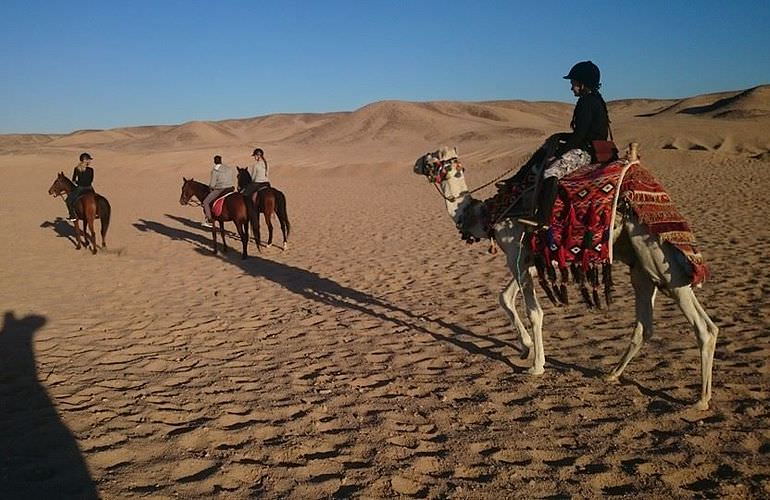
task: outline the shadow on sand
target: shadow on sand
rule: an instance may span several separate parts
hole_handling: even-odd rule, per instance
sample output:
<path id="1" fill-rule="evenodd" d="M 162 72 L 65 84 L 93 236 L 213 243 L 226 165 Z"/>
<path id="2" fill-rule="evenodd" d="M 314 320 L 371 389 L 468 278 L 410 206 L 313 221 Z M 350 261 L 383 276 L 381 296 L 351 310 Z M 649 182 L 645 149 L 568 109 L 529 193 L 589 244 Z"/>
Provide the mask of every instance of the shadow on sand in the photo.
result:
<path id="1" fill-rule="evenodd" d="M 505 356 L 493 349 L 509 347 L 522 354 L 521 348 L 517 345 L 502 341 L 493 337 L 474 333 L 460 326 L 438 319 L 416 314 L 376 297 L 345 286 L 312 272 L 252 255 L 248 260 L 241 260 L 239 252 L 230 252 L 226 255 L 219 257 L 241 268 L 250 274 L 268 279 L 294 293 L 323 304 L 355 310 L 386 322 L 405 327 L 427 334 L 439 341 L 453 344 L 473 354 L 478 354 L 507 365 L 516 373 L 522 373 L 526 370 L 515 365 Z M 141 220 L 133 225 L 140 231 L 152 231 L 175 240 L 187 242 L 195 246 L 197 251 L 204 255 L 213 256 L 207 235 L 153 221 Z M 602 373 L 598 370 L 559 360 L 549 356 L 546 363 L 561 371 L 574 370 L 589 378 L 598 378 Z M 646 388 L 633 381 L 633 386 L 649 397 L 656 397 L 675 403 L 685 403 L 662 392 Z M 200 231 L 200 225 L 195 221 L 182 217 L 165 214 L 168 218 L 186 227 Z M 490 343 L 492 348 L 483 348 L 470 341 L 465 341 L 456 337 L 462 335 Z M 437 325 L 455 334 L 447 335 L 428 329 L 429 324 Z"/>
<path id="2" fill-rule="evenodd" d="M 6 311 L 0 337 L 0 498 L 98 498 L 95 486 L 74 437 L 59 417 L 45 389 L 38 380 L 33 343 L 34 334 L 46 323 L 45 317 L 36 314 L 17 319 L 12 311 Z"/>
<path id="3" fill-rule="evenodd" d="M 56 233 L 58 237 L 67 238 L 75 248 L 77 244 L 75 230 L 72 224 L 65 219 L 58 217 L 53 222 L 49 221 L 45 221 L 39 226 L 42 228 L 52 228 Z"/>

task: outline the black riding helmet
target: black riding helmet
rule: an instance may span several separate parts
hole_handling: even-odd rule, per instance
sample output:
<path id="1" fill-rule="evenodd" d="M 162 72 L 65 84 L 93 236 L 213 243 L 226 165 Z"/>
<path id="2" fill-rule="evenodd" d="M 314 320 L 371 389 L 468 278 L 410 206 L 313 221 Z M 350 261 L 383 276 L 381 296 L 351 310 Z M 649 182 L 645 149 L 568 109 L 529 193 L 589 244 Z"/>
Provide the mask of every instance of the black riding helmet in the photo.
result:
<path id="1" fill-rule="evenodd" d="M 215 157 L 214 155 L 214 163 L 217 164 L 221 164 L 222 162 L 222 157 L 220 155 L 216 155 Z"/>
<path id="2" fill-rule="evenodd" d="M 79 156 L 79 159 L 82 163 L 82 161 L 91 160 L 93 159 L 91 155 L 89 153 L 85 152 Z"/>
<path id="3" fill-rule="evenodd" d="M 262 156 L 264 155 L 264 151 L 260 148 L 257 148 L 253 150 L 252 156 Z"/>
<path id="4" fill-rule="evenodd" d="M 563 77 L 564 79 L 575 80 L 583 84 L 592 89 L 598 89 L 600 85 L 600 70 L 591 60 L 580 62 L 574 65 L 566 76 Z"/>

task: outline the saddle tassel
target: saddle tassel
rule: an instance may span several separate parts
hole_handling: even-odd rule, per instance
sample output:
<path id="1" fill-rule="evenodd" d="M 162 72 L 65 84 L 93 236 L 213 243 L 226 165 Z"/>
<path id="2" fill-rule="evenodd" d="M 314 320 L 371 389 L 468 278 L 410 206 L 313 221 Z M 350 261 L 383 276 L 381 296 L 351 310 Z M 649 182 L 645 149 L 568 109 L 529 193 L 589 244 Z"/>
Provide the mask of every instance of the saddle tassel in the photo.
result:
<path id="1" fill-rule="evenodd" d="M 609 263 L 605 263 L 603 266 L 603 278 L 605 298 L 608 310 L 613 301 L 612 292 L 613 285 L 612 274 L 612 265 Z"/>
<path id="2" fill-rule="evenodd" d="M 546 279 L 546 264 L 545 260 L 541 254 L 535 254 L 534 262 L 538 275 L 538 281 L 549 299 L 553 305 L 558 305 L 556 298 L 548 283 Z"/>

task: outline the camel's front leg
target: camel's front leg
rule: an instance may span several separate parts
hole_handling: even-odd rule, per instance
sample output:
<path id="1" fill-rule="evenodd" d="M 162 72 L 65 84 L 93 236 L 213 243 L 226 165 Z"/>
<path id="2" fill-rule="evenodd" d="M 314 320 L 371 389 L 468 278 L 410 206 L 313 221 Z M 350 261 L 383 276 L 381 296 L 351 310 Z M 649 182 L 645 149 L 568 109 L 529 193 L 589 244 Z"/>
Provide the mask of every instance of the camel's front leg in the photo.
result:
<path id="1" fill-rule="evenodd" d="M 625 353 L 611 372 L 603 378 L 611 382 L 617 381 L 628 364 L 638 352 L 645 341 L 649 340 L 653 334 L 653 312 L 655 297 L 657 289 L 650 278 L 641 267 L 637 265 L 631 269 L 631 280 L 635 296 L 636 324 L 631 341 Z"/>
<path id="2" fill-rule="evenodd" d="M 700 352 L 702 386 L 701 397 L 694 407 L 699 410 L 708 410 L 711 397 L 711 391 L 713 360 L 719 329 L 711 320 L 697 300 L 691 287 L 685 286 L 672 289 L 672 294 L 688 321 L 694 328 Z"/>
<path id="3" fill-rule="evenodd" d="M 501 306 L 518 332 L 522 348 L 520 354 L 520 359 L 528 359 L 533 353 L 532 348 L 533 342 L 526 327 L 521 320 L 518 314 L 515 303 L 516 298 L 520 290 L 520 285 L 514 277 L 499 295 L 499 302 Z"/>
<path id="4" fill-rule="evenodd" d="M 545 357 L 542 333 L 543 315 L 543 311 L 536 296 L 533 279 L 528 269 L 521 276 L 521 287 L 528 315 L 532 328 L 534 353 L 532 367 L 527 371 L 533 375 L 539 375 L 544 373 L 544 369 Z"/>

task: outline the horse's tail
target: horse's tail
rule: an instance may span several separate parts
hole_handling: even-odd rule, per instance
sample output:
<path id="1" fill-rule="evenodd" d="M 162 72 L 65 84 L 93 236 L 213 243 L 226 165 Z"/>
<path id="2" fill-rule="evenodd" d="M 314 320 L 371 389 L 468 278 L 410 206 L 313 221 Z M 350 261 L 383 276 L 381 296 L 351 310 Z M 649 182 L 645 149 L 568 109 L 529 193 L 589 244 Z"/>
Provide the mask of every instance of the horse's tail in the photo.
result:
<path id="1" fill-rule="evenodd" d="M 103 196 L 96 194 L 97 212 L 101 221 L 101 233 L 102 241 L 104 242 L 109 227 L 111 212 L 111 207 L 107 199 Z"/>
<path id="2" fill-rule="evenodd" d="M 276 203 L 277 213 L 280 221 L 284 222 L 286 229 L 286 237 L 288 238 L 290 231 L 290 222 L 288 217 L 287 208 L 286 198 L 284 194 L 279 190 L 275 189 L 276 197 Z"/>

